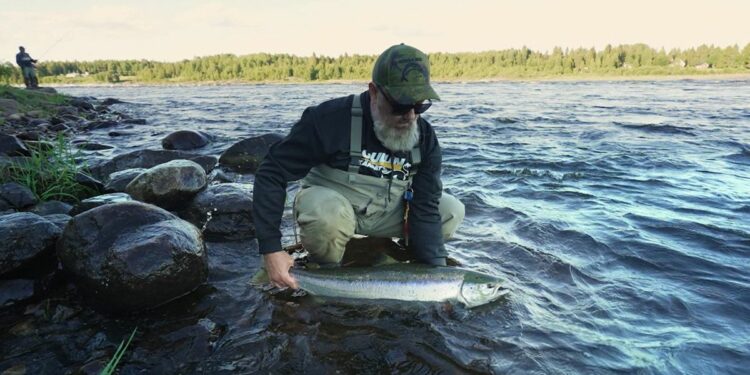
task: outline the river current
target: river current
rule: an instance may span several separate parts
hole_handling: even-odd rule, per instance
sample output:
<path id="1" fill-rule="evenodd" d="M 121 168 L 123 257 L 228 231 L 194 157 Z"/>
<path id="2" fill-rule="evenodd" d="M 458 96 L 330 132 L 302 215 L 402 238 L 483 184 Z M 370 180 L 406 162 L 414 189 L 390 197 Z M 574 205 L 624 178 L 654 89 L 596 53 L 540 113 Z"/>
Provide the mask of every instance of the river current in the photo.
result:
<path id="1" fill-rule="evenodd" d="M 443 188 L 466 204 L 466 219 L 447 247 L 451 255 L 468 268 L 505 278 L 511 291 L 507 298 L 476 309 L 430 304 L 348 304 L 267 294 L 246 284 L 261 262 L 254 242 L 208 243 L 209 283 L 188 297 L 150 313 L 131 317 L 109 317 L 86 310 L 46 329 L 42 318 L 29 318 L 44 337 L 15 359 L 40 357 L 56 369 L 77 369 L 108 345 L 116 344 L 137 325 L 139 331 L 121 365 L 121 373 L 328 373 L 711 374 L 743 374 L 750 364 L 750 80 L 680 80 L 670 81 L 437 83 L 440 100 L 424 115 L 436 129 L 443 151 Z M 210 133 L 217 139 L 200 153 L 217 155 L 240 139 L 272 132 L 285 134 L 307 106 L 366 89 L 364 84 L 294 85 L 176 86 L 156 87 L 63 87 L 59 91 L 77 96 L 112 97 L 127 101 L 112 108 L 149 121 L 147 125 L 132 125 L 133 136 L 109 137 L 107 128 L 88 135 L 90 140 L 115 146 L 112 150 L 90 152 L 91 157 L 107 158 L 141 148 L 161 149 L 161 138 L 176 130 L 191 129 Z M 239 182 L 252 183 L 252 176 L 236 176 Z M 72 304 L 57 298 L 52 304 Z"/>

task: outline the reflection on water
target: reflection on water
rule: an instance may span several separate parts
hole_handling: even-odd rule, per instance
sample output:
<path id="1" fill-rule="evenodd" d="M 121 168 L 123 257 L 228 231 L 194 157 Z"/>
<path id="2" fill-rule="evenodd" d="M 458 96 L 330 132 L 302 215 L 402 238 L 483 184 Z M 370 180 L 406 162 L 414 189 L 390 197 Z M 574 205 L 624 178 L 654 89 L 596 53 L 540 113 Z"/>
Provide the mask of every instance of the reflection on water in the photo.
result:
<path id="1" fill-rule="evenodd" d="M 507 278 L 512 293 L 507 300 L 474 310 L 436 304 L 393 304 L 352 306 L 331 301 L 268 295 L 246 285 L 259 263 L 255 243 L 208 244 L 211 272 L 209 284 L 193 295 L 145 316 L 113 319 L 86 310 L 55 322 L 43 310 L 76 309 L 75 291 L 61 287 L 48 307 L 36 306 L 1 319 L 14 333 L 3 334 L 1 370 L 36 357 L 49 368 L 76 369 L 109 350 L 137 324 L 140 332 L 127 356 L 121 373 L 246 373 L 255 372 L 300 373 L 385 373 L 743 373 L 750 365 L 750 269 L 750 127 L 750 85 L 745 81 L 677 81 L 669 82 L 598 82 L 437 84 L 442 99 L 424 115 L 436 126 L 444 152 L 444 186 L 467 205 L 466 221 L 447 248 L 466 267 Z M 114 97 L 130 102 L 113 108 L 149 119 L 149 125 L 132 125 L 139 136 L 110 138 L 105 130 L 91 135 L 90 140 L 117 146 L 90 154 L 103 158 L 141 148 L 159 148 L 161 139 L 174 130 L 191 129 L 212 133 L 217 140 L 201 152 L 216 155 L 241 138 L 272 132 L 285 134 L 305 107 L 344 94 L 364 90 L 364 85 L 258 85 L 250 86 L 64 88 L 59 91 L 81 96 Z M 252 182 L 252 176 L 238 176 L 240 181 Z"/>

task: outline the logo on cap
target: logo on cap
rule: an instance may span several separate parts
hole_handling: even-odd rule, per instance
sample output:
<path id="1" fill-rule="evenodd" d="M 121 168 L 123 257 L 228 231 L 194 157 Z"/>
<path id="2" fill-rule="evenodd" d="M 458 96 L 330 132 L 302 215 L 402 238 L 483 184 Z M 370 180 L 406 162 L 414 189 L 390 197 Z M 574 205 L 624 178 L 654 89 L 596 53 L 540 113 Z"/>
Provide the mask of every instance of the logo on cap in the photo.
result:
<path id="1" fill-rule="evenodd" d="M 391 67 L 401 71 L 401 82 L 407 82 L 409 81 L 408 77 L 410 72 L 415 71 L 419 72 L 425 80 L 429 80 L 429 74 L 426 67 L 423 63 L 422 58 L 418 57 L 401 58 L 398 54 L 393 56 L 391 63 Z M 406 64 L 402 67 L 398 66 L 401 64 Z"/>

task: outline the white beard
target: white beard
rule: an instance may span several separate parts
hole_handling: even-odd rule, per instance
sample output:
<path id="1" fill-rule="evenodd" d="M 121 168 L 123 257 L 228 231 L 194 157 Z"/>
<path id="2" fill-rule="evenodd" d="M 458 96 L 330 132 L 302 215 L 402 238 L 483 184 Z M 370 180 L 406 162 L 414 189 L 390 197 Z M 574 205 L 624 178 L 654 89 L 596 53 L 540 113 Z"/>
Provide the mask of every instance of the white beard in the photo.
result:
<path id="1" fill-rule="evenodd" d="M 416 119 L 412 121 L 407 129 L 399 129 L 386 125 L 385 121 L 382 120 L 378 109 L 374 109 L 372 113 L 375 135 L 386 148 L 393 152 L 402 152 L 409 151 L 417 145 L 419 140 L 419 128 Z"/>

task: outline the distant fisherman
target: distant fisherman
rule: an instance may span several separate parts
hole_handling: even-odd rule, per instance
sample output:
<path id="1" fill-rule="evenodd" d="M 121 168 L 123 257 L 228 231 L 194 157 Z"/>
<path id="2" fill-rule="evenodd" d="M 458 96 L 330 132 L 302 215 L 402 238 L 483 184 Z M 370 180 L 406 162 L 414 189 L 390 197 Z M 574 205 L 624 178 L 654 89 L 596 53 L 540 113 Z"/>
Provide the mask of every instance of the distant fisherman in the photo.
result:
<path id="1" fill-rule="evenodd" d="M 452 236 L 464 217 L 464 205 L 455 198 L 442 192 L 441 172 L 442 156 L 434 128 L 421 116 L 439 97 L 430 84 L 428 57 L 412 46 L 401 44 L 389 47 L 376 60 L 368 90 L 358 94 L 330 100 L 306 109 L 299 120 L 283 140 L 273 145 L 256 173 L 253 212 L 259 246 L 270 282 L 276 286 L 298 288 L 298 283 L 288 270 L 293 266 L 293 259 L 282 250 L 280 226 L 288 182 L 303 179 L 294 204 L 295 219 L 299 225 L 302 243 L 310 254 L 310 260 L 323 265 L 340 265 L 347 242 L 356 234 L 401 238 L 420 264 L 445 265 L 447 255 L 443 242 Z"/>
<path id="2" fill-rule="evenodd" d="M 26 52 L 24 46 L 20 46 L 19 49 L 20 52 L 16 55 L 16 62 L 19 66 L 21 68 L 24 81 L 26 88 L 38 88 L 38 79 L 36 73 L 34 64 L 38 61 L 34 59 Z"/>

